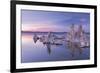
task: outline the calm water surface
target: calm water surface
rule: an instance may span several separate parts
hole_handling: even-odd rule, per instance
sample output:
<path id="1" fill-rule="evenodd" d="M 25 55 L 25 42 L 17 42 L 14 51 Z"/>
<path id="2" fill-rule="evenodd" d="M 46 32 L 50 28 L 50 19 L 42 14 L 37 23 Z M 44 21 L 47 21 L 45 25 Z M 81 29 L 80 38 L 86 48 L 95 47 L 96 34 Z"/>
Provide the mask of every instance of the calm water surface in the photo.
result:
<path id="1" fill-rule="evenodd" d="M 50 61 L 60 61 L 75 60 L 84 60 L 89 59 L 90 55 L 90 49 L 88 48 L 84 48 L 82 49 L 82 53 L 80 54 L 78 50 L 75 50 L 74 55 L 74 56 L 71 55 L 71 51 L 67 46 L 66 48 L 66 44 L 62 45 L 46 45 L 39 41 L 39 39 L 35 44 L 33 38 L 34 35 L 32 34 L 24 34 L 23 32 L 22 37 L 22 46 L 21 53 L 22 57 L 21 55 L 21 61 L 22 63 L 37 62 L 43 62 L 47 61 L 45 62 Z M 49 50 L 47 46 L 51 47 L 50 48 Z M 41 36 L 41 34 L 38 35 Z"/>

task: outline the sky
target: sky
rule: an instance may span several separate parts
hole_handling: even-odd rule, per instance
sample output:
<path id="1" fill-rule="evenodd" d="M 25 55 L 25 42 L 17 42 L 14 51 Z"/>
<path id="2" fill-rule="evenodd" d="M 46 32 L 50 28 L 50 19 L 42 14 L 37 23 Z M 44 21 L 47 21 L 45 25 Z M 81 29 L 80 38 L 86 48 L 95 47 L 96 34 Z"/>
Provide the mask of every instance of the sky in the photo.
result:
<path id="1" fill-rule="evenodd" d="M 84 31 L 89 32 L 90 30 L 90 14 L 88 13 L 84 13 L 80 12 L 82 13 L 76 12 L 65 12 L 51 11 L 47 11 L 31 10 L 21 10 L 21 17 L 22 31 L 29 31 L 38 32 L 36 31 L 43 32 L 49 32 L 47 31 L 56 32 L 66 32 L 68 31 L 70 26 L 73 24 L 77 25 L 75 26 L 82 25 L 84 30 Z"/>

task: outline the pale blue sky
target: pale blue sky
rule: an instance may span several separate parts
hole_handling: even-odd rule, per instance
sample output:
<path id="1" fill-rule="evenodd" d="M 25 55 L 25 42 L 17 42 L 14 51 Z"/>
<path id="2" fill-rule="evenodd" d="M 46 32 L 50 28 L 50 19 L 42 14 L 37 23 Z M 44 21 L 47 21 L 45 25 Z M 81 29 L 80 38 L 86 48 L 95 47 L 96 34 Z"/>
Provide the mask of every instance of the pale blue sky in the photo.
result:
<path id="1" fill-rule="evenodd" d="M 49 31 L 58 31 L 65 32 L 67 31 L 67 27 L 68 29 L 70 25 L 71 27 L 71 24 L 75 24 L 77 25 L 82 24 L 85 31 L 89 32 L 90 30 L 90 14 L 88 13 L 82 13 L 82 12 L 80 13 L 76 12 L 78 13 L 74 12 L 62 12 L 48 11 L 43 11 L 29 10 L 22 10 L 21 12 L 22 20 L 22 24 L 23 30 L 30 31 L 38 31 L 36 30 L 40 31 L 44 30 L 43 31 L 51 30 Z"/>

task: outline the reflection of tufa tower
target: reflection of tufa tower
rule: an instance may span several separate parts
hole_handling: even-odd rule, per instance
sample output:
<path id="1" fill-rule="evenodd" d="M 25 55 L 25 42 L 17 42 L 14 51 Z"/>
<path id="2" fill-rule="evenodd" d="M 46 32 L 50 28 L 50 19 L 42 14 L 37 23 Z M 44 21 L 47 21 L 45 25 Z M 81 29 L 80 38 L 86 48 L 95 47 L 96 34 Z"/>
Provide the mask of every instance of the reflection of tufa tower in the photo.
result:
<path id="1" fill-rule="evenodd" d="M 78 32 L 77 32 L 79 36 L 80 44 L 82 46 L 86 44 L 84 44 L 85 40 L 84 33 L 82 25 L 79 25 L 78 30 Z"/>
<path id="2" fill-rule="evenodd" d="M 78 25 L 78 26 L 77 30 L 74 24 L 72 24 L 70 28 L 70 32 L 69 30 L 67 37 L 67 42 L 68 40 L 71 44 L 72 46 L 72 43 L 76 43 L 74 42 L 79 43 L 80 47 L 90 46 L 89 45 L 89 41 L 87 35 L 84 31 L 82 25 Z"/>
<path id="3" fill-rule="evenodd" d="M 34 43 L 36 43 L 39 38 L 35 32 L 33 39 L 34 39 Z"/>
<path id="4" fill-rule="evenodd" d="M 68 37 L 67 35 L 68 39 L 67 40 L 71 42 L 75 41 L 74 40 L 75 32 L 75 25 L 73 23 L 71 27 L 70 26 L 70 31 L 68 33 Z"/>

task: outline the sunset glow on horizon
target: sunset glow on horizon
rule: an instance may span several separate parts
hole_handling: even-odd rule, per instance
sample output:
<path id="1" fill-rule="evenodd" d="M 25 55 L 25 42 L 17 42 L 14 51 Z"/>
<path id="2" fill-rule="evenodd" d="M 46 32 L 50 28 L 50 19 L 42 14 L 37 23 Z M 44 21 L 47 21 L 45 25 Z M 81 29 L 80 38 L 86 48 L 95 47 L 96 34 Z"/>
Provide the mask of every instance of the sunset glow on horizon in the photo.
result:
<path id="1" fill-rule="evenodd" d="M 72 12 L 61 12 L 47 11 L 43 11 L 29 10 L 23 10 L 21 11 L 22 17 L 21 16 L 22 22 L 22 31 L 27 31 L 36 32 L 34 31 L 46 32 L 50 31 L 55 32 L 64 32 L 68 31 L 68 28 L 72 25 L 70 24 L 75 24 L 79 25 L 82 24 L 82 25 L 84 29 L 84 30 L 89 31 L 90 31 L 90 14 L 88 13 L 80 13 L 76 12 L 78 13 Z"/>

